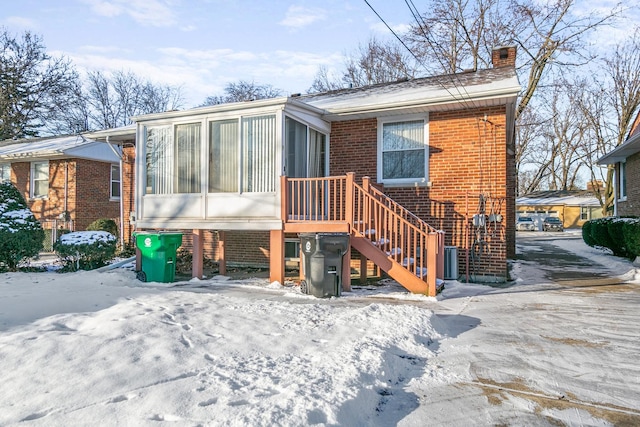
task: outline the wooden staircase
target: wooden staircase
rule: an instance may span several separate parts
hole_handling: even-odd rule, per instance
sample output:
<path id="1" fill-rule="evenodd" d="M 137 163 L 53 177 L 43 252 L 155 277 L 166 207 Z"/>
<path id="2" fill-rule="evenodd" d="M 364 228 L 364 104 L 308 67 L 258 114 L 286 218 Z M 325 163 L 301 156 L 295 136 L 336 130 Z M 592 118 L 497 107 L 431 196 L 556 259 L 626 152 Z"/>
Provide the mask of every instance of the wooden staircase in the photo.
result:
<path id="1" fill-rule="evenodd" d="M 435 229 L 371 185 L 369 177 L 363 178 L 362 185 L 355 183 L 355 174 L 349 172 L 346 176 L 314 178 L 294 178 L 282 177 L 283 204 L 282 211 L 285 233 L 300 232 L 349 232 L 351 246 L 411 292 L 435 296 L 442 286 L 444 269 L 444 232 Z"/>

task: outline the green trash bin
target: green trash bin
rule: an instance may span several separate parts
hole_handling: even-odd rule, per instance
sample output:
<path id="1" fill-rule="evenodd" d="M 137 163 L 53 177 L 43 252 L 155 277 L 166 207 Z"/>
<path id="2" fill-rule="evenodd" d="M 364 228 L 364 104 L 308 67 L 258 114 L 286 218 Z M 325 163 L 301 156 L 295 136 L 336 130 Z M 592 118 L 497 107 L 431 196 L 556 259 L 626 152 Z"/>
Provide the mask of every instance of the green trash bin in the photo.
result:
<path id="1" fill-rule="evenodd" d="M 177 250 L 182 243 L 182 233 L 172 232 L 134 232 L 137 247 L 140 251 L 141 255 L 141 271 L 137 272 L 137 278 L 144 282 L 158 282 L 169 283 L 174 281 L 175 277 L 175 265 Z"/>

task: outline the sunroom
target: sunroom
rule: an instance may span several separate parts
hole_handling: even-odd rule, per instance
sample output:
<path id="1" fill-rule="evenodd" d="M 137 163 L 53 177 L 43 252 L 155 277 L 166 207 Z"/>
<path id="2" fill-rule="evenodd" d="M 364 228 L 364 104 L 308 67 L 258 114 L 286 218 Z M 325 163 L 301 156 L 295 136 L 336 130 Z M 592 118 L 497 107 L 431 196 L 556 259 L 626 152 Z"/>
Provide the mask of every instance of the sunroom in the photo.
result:
<path id="1" fill-rule="evenodd" d="M 141 228 L 238 230 L 280 230 L 283 226 L 280 176 L 304 178 L 326 176 L 328 172 L 328 149 L 330 124 L 321 118 L 321 110 L 289 97 L 230 104 L 134 117 L 137 126 L 136 181 L 136 227 Z"/>

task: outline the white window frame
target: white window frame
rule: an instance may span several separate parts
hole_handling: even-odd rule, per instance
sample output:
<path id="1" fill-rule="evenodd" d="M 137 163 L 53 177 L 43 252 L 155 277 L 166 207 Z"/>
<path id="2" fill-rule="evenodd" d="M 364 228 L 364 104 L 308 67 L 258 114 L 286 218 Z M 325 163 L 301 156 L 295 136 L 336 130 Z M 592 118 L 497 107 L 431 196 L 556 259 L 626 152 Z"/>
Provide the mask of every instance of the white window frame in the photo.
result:
<path id="1" fill-rule="evenodd" d="M 618 183 L 619 191 L 619 201 L 627 201 L 626 180 L 626 160 L 619 163 L 618 171 L 619 171 Z"/>
<path id="2" fill-rule="evenodd" d="M 10 182 L 11 180 L 11 163 L 0 163 L 0 182 L 6 181 Z M 4 176 L 6 173 L 7 177 Z"/>
<path id="3" fill-rule="evenodd" d="M 49 161 L 48 160 L 42 161 L 31 162 L 30 173 L 30 198 L 35 199 L 44 199 L 48 198 L 49 182 L 50 173 L 49 168 Z M 35 185 L 36 181 L 45 181 L 42 179 L 36 180 L 35 176 L 36 166 L 39 165 L 46 165 L 46 177 L 47 189 L 46 194 L 41 194 L 35 195 Z"/>
<path id="4" fill-rule="evenodd" d="M 589 207 L 587 206 L 582 206 L 580 207 L 581 211 L 580 216 L 580 220 L 586 220 L 584 221 L 590 220 L 590 214 L 591 212 Z"/>
<path id="5" fill-rule="evenodd" d="M 120 200 L 121 196 L 121 173 L 119 164 L 111 164 L 110 169 L 110 200 Z M 117 188 L 119 193 L 115 196 L 113 192 L 114 188 Z M 117 172 L 114 177 L 114 168 L 116 168 Z M 114 187 L 114 183 L 116 186 Z"/>
<path id="6" fill-rule="evenodd" d="M 416 115 L 407 115 L 378 118 L 377 129 L 377 170 L 378 182 L 390 186 L 422 185 L 426 186 L 430 186 L 429 177 L 429 118 L 428 114 L 418 114 Z M 390 123 L 406 122 L 423 120 L 424 128 L 423 140 L 425 152 L 424 176 L 416 178 L 385 179 L 383 175 L 383 124 Z"/>

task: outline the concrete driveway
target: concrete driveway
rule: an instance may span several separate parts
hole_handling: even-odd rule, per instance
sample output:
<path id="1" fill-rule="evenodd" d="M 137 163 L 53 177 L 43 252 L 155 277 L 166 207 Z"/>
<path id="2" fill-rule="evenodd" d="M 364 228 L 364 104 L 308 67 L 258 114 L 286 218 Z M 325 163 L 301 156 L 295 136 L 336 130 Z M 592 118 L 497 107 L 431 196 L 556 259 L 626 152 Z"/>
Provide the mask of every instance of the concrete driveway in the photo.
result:
<path id="1" fill-rule="evenodd" d="M 534 426 L 582 425 L 587 426 L 640 426 L 640 284 L 627 282 L 634 279 L 635 268 L 629 261 L 604 254 L 584 245 L 579 233 L 518 233 L 518 256 L 513 265 L 513 272 L 517 279 L 515 285 L 504 288 L 479 287 L 476 295 L 456 296 L 455 289 L 443 294 L 443 298 L 433 309 L 443 323 L 442 330 L 447 337 L 436 344 L 437 357 L 427 363 L 447 374 L 442 378 L 458 377 L 458 382 L 432 380 L 416 386 L 414 392 L 421 397 L 420 408 L 404 419 L 399 425 L 426 425 L 459 426 L 481 425 Z"/>

